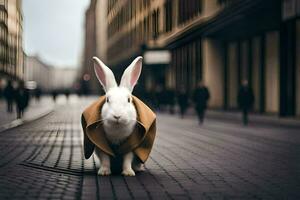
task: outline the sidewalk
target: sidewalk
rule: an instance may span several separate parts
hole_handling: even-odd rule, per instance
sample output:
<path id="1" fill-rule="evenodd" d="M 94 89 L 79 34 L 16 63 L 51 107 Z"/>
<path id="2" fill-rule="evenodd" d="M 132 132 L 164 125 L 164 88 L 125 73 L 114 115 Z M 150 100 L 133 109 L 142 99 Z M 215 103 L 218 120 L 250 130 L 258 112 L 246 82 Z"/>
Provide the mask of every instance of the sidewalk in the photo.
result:
<path id="1" fill-rule="evenodd" d="M 270 126 L 280 127 L 293 128 L 300 128 L 300 118 L 294 117 L 279 117 L 278 115 L 272 114 L 266 114 L 250 113 L 249 116 L 249 125 L 253 125 L 254 124 L 257 126 L 265 125 Z M 228 111 L 220 110 L 208 109 L 206 112 L 206 117 L 208 120 L 211 119 L 220 121 L 228 123 L 241 124 L 242 124 L 242 113 L 238 111 Z M 196 114 L 194 108 L 190 107 L 187 112 L 187 114 L 186 114 L 188 118 L 195 118 L 196 120 Z"/>
<path id="2" fill-rule="evenodd" d="M 269 125 L 279 127 L 283 126 L 286 127 L 300 127 L 300 119 L 298 118 L 286 117 L 287 118 L 281 117 L 277 115 L 272 115 L 262 114 L 250 113 L 249 116 L 249 122 L 250 124 L 263 125 Z M 210 118 L 218 120 L 227 121 L 225 122 L 231 121 L 237 123 L 242 123 L 242 113 L 237 111 L 226 111 L 208 110 L 207 113 L 207 117 Z"/>
<path id="3" fill-rule="evenodd" d="M 18 126 L 24 123 L 25 122 L 34 120 L 43 116 L 47 114 L 53 110 L 54 108 L 54 104 L 51 98 L 47 96 L 41 98 L 39 102 L 36 101 L 36 99 L 32 98 L 30 102 L 29 106 L 25 112 L 23 118 L 21 119 L 17 119 L 17 115 L 15 109 L 16 109 L 14 104 L 14 109 L 13 113 L 10 113 L 6 112 L 6 103 L 3 99 L 1 100 L 0 101 L 0 132 L 4 131 L 4 130 Z"/>

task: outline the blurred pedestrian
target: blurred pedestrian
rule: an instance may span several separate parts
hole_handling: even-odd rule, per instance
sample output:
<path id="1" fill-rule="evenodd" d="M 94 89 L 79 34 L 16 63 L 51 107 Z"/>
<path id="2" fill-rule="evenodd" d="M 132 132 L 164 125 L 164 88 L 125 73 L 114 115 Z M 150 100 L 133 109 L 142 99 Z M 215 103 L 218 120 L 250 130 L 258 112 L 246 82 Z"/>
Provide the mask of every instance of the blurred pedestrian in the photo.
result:
<path id="1" fill-rule="evenodd" d="M 166 95 L 169 112 L 170 114 L 174 114 L 175 98 L 176 97 L 174 89 L 170 88 L 168 88 L 166 92 L 167 95 Z"/>
<path id="2" fill-rule="evenodd" d="M 42 90 L 38 87 L 37 87 L 34 92 L 35 98 L 39 103 L 40 99 L 40 98 L 42 94 Z"/>
<path id="3" fill-rule="evenodd" d="M 152 86 L 149 90 L 149 92 L 147 94 L 147 100 L 148 98 L 147 102 L 149 102 L 150 107 L 154 109 L 154 110 L 158 110 L 158 103 L 156 97 L 156 92 L 154 88 Z"/>
<path id="4" fill-rule="evenodd" d="M 3 96 L 3 93 L 2 82 L 0 78 L 0 100 L 1 100 Z"/>
<path id="5" fill-rule="evenodd" d="M 56 99 L 58 94 L 56 90 L 53 90 L 52 93 L 52 97 L 54 102 L 56 102 Z"/>
<path id="6" fill-rule="evenodd" d="M 162 89 L 158 96 L 158 97 L 160 104 L 160 111 L 165 112 L 167 110 L 169 101 L 168 97 L 168 93 L 166 88 L 164 87 L 162 87 Z"/>
<path id="7" fill-rule="evenodd" d="M 15 90 L 12 84 L 12 81 L 10 80 L 8 80 L 6 87 L 4 89 L 3 94 L 7 104 L 7 112 L 12 113 L 13 111 L 13 102 L 14 100 Z"/>
<path id="8" fill-rule="evenodd" d="M 163 90 L 163 89 L 161 85 L 157 85 L 154 90 L 154 98 L 155 98 L 154 100 L 156 109 L 159 111 L 161 111 L 161 110 L 162 104 L 161 106 L 162 99 L 162 95 L 161 97 Z"/>
<path id="9" fill-rule="evenodd" d="M 67 101 L 69 98 L 70 92 L 67 88 L 65 91 L 65 93 L 64 91 Z"/>
<path id="10" fill-rule="evenodd" d="M 24 83 L 25 82 L 20 82 L 15 92 L 15 97 L 17 109 L 17 117 L 18 119 L 22 118 L 25 110 L 28 106 L 29 102 L 29 93 L 28 89 L 25 88 Z"/>
<path id="11" fill-rule="evenodd" d="M 206 108 L 207 108 L 207 101 L 209 100 L 210 96 L 209 90 L 208 89 L 204 84 L 202 81 L 200 81 L 197 86 L 194 92 L 193 101 L 194 99 L 195 109 L 198 117 L 199 123 L 200 124 L 202 124 L 204 120 Z"/>
<path id="12" fill-rule="evenodd" d="M 180 114 L 181 118 L 184 118 L 184 116 L 188 107 L 188 95 L 186 90 L 184 86 L 185 85 L 181 85 L 179 91 L 177 95 L 177 99 L 180 110 Z"/>
<path id="13" fill-rule="evenodd" d="M 248 114 L 249 110 L 253 107 L 254 101 L 254 97 L 252 89 L 250 88 L 247 80 L 243 80 L 242 85 L 239 90 L 238 95 L 238 103 L 239 107 L 242 111 L 243 117 L 243 122 L 245 126 L 248 125 Z"/>

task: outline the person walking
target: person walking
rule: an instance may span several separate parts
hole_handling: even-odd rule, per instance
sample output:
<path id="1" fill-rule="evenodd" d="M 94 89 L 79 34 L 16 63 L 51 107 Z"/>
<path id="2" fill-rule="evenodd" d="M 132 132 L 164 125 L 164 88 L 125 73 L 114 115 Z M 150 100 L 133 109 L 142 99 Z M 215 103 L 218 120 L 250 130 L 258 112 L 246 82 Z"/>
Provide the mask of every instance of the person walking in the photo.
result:
<path id="1" fill-rule="evenodd" d="M 41 88 L 37 87 L 34 92 L 34 95 L 37 102 L 41 101 L 40 100 L 41 94 L 42 96 L 42 92 Z"/>
<path id="2" fill-rule="evenodd" d="M 163 88 L 160 84 L 156 86 L 154 90 L 155 104 L 156 110 L 161 111 L 162 109 L 162 98 Z"/>
<path id="3" fill-rule="evenodd" d="M 65 89 L 64 93 L 66 97 L 66 100 L 68 100 L 70 95 L 70 91 L 67 89 Z"/>
<path id="4" fill-rule="evenodd" d="M 169 113 L 173 115 L 174 113 L 175 99 L 176 97 L 174 89 L 173 90 L 170 86 L 170 88 L 168 88 L 166 92 L 167 93 L 166 97 L 167 96 L 168 107 Z"/>
<path id="5" fill-rule="evenodd" d="M 180 114 L 181 118 L 184 118 L 184 116 L 188 107 L 188 95 L 184 86 L 185 85 L 182 85 L 179 90 L 179 92 L 177 96 L 177 100 L 179 105 L 180 110 Z"/>
<path id="6" fill-rule="evenodd" d="M 7 112 L 12 113 L 13 111 L 13 106 L 14 96 L 15 90 L 12 84 L 12 82 L 10 79 L 7 83 L 6 87 L 4 89 L 3 94 L 7 104 Z"/>
<path id="7" fill-rule="evenodd" d="M 240 109 L 241 109 L 243 117 L 243 123 L 246 127 L 248 124 L 248 114 L 249 110 L 253 107 L 254 101 L 254 97 L 252 89 L 250 88 L 247 80 L 243 80 L 242 85 L 239 90 L 238 95 L 238 104 Z"/>
<path id="8" fill-rule="evenodd" d="M 3 96 L 3 93 L 2 82 L 0 78 L 0 100 L 1 100 Z"/>
<path id="9" fill-rule="evenodd" d="M 53 90 L 52 93 L 52 98 L 55 103 L 56 101 L 56 100 L 58 93 L 56 90 Z"/>
<path id="10" fill-rule="evenodd" d="M 18 88 L 16 89 L 15 96 L 16 103 L 17 109 L 17 117 L 18 119 L 22 118 L 25 110 L 28 106 L 29 102 L 29 92 L 25 87 L 23 82 L 20 82 Z"/>
<path id="11" fill-rule="evenodd" d="M 208 89 L 204 84 L 202 81 L 200 81 L 197 86 L 194 92 L 194 96 L 193 101 L 194 99 L 195 109 L 198 117 L 199 123 L 200 124 L 202 124 L 204 120 L 206 108 L 207 108 L 207 101 L 209 100 L 210 96 L 209 90 Z"/>

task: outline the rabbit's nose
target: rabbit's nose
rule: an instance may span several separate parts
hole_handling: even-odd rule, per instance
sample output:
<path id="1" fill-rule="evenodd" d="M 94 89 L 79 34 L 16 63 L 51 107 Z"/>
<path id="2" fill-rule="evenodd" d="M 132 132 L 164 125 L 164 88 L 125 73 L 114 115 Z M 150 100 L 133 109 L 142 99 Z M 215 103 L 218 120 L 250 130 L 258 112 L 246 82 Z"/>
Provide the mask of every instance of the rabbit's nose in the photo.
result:
<path id="1" fill-rule="evenodd" d="M 112 116 L 117 120 L 120 119 L 121 116 L 117 115 Z"/>

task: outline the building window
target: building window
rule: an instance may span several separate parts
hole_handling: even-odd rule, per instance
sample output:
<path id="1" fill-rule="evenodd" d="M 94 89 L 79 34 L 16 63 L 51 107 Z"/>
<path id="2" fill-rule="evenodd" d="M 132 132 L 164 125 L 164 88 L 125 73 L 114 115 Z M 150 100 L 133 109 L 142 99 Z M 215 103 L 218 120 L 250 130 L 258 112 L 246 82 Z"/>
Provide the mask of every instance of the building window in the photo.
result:
<path id="1" fill-rule="evenodd" d="M 178 20 L 179 24 L 184 23 L 187 21 L 200 14 L 202 10 L 202 0 L 179 0 L 178 11 Z"/>
<path id="2" fill-rule="evenodd" d="M 173 31 L 172 30 L 173 21 L 172 19 L 173 15 L 172 14 L 172 0 L 167 0 L 165 4 L 165 32 Z"/>
<path id="3" fill-rule="evenodd" d="M 218 0 L 218 2 L 221 6 L 226 7 L 230 5 L 235 2 L 240 1 L 242 0 Z"/>
<path id="4" fill-rule="evenodd" d="M 298 16 L 300 16 L 300 0 L 284 0 L 282 4 L 282 19 L 285 20 L 286 20 L 297 17 Z"/>
<path id="5" fill-rule="evenodd" d="M 153 10 L 152 17 L 152 35 L 153 39 L 156 39 L 159 35 L 159 10 L 155 10 L 154 12 Z"/>

